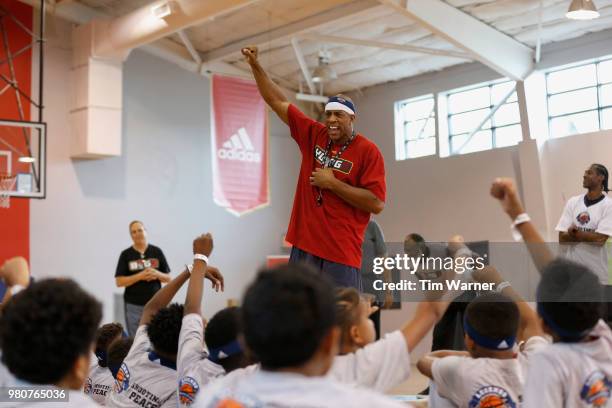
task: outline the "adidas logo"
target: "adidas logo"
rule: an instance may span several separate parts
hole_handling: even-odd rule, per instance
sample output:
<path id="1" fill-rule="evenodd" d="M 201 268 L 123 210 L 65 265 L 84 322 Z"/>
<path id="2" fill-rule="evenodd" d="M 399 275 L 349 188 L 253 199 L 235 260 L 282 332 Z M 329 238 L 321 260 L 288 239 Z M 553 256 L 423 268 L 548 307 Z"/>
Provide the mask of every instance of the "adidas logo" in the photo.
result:
<path id="1" fill-rule="evenodd" d="M 222 144 L 222 148 L 217 151 L 218 159 L 232 160 L 261 163 L 261 157 L 260 153 L 255 152 L 255 149 L 250 138 L 245 129 L 243 127 L 238 130 L 236 134 L 232 135 L 229 140 Z"/>

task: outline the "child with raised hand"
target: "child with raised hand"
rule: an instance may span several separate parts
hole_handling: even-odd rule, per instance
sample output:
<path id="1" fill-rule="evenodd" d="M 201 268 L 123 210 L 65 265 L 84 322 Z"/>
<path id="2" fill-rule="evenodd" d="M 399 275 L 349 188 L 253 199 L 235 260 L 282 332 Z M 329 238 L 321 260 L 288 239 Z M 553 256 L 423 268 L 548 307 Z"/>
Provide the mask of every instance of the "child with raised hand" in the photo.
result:
<path id="1" fill-rule="evenodd" d="M 467 352 L 446 350 L 441 350 L 430 353 L 420 359 L 416 366 L 422 373 L 432 379 L 437 393 L 457 407 L 504 406 L 516 406 L 522 399 L 524 379 L 530 359 L 535 352 L 548 344 L 534 311 L 520 298 L 508 283 L 503 280 L 495 268 L 489 266 L 474 272 L 473 276 L 477 281 L 495 284 L 497 291 L 478 296 L 467 306 L 464 321 L 465 341 Z M 519 341 L 525 342 L 518 348 Z"/>
<path id="2" fill-rule="evenodd" d="M 374 328 L 368 317 L 371 312 L 371 307 L 368 301 L 359 295 L 355 289 L 349 288 L 338 288 L 336 292 L 336 323 L 341 329 L 340 355 L 336 357 L 327 376 L 342 383 L 374 389 L 381 392 L 385 392 L 403 382 L 410 376 L 410 351 L 414 349 L 433 327 L 436 322 L 440 319 L 448 305 L 447 301 L 426 301 L 418 303 L 414 317 L 405 323 L 403 328 L 387 334 L 382 339 L 375 341 Z"/>
<path id="3" fill-rule="evenodd" d="M 230 407 L 254 408 L 259 407 L 319 407 L 386 408 L 406 406 L 375 392 L 339 383 L 325 376 L 331 367 L 338 352 L 340 331 L 336 324 L 335 315 L 336 308 L 332 284 L 325 278 L 303 265 L 292 264 L 260 272 L 245 293 L 241 312 L 245 344 L 260 361 L 261 369 L 247 375 L 235 375 L 236 371 L 210 384 L 196 399 L 194 406 L 207 408 Z"/>
<path id="4" fill-rule="evenodd" d="M 612 331 L 602 319 L 603 311 L 601 300 L 603 296 L 603 288 L 597 276 L 586 267 L 564 259 L 559 259 L 550 263 L 543 271 L 537 291 L 537 309 L 545 332 L 553 337 L 553 343 L 534 355 L 527 376 L 524 394 L 524 407 L 570 407 L 574 408 L 612 407 Z"/>
<path id="5" fill-rule="evenodd" d="M 586 267 L 564 259 L 554 260 L 544 241 L 525 214 L 513 181 L 509 179 L 496 179 L 491 188 L 491 194 L 501 202 L 503 208 L 526 243 L 533 259 L 542 275 L 537 290 L 537 309 L 544 331 L 552 336 L 554 343 L 535 353 L 531 361 L 525 384 L 523 407 L 569 407 L 573 408 L 612 407 L 612 332 L 602 319 L 603 288 L 595 274 Z"/>
<path id="6" fill-rule="evenodd" d="M 117 374 L 113 391 L 107 400 L 107 406 L 126 408 L 145 406 L 168 407 L 177 407 L 177 383 L 176 358 L 183 311 L 183 306 L 175 303 L 168 306 L 173 297 L 183 284 L 188 280 L 190 275 L 189 271 L 185 270 L 156 293 L 145 306 L 131 349 L 121 365 Z"/>
<path id="7" fill-rule="evenodd" d="M 201 314 L 201 306 L 204 288 L 204 278 L 210 279 L 216 292 L 224 289 L 224 278 L 216 268 L 209 266 L 207 260 L 213 250 L 213 237 L 209 234 L 205 234 L 198 237 L 193 241 L 194 263 L 192 273 L 188 287 L 180 336 L 177 363 L 179 377 L 178 390 L 179 404 L 184 405 L 191 405 L 199 392 L 204 387 L 211 381 L 239 368 L 247 367 L 251 362 L 243 351 L 238 339 L 241 332 L 240 309 L 235 307 L 226 308 L 215 314 L 205 327 Z"/>

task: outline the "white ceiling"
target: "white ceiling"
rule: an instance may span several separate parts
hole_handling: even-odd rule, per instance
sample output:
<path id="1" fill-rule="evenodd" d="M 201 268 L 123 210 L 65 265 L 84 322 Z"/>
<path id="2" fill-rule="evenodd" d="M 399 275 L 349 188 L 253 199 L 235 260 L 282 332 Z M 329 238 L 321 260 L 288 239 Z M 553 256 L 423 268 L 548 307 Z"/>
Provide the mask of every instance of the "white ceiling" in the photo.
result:
<path id="1" fill-rule="evenodd" d="M 262 64 L 275 76 L 284 79 L 283 84 L 296 90 L 304 80 L 291 45 L 292 29 L 303 32 L 371 40 L 388 43 L 413 45 L 444 50 L 459 50 L 410 19 L 392 9 L 373 0 L 259 0 L 231 13 L 226 14 L 206 23 L 185 30 L 189 39 L 206 60 L 210 58 L 228 63 L 242 70 L 248 69 L 239 52 L 240 46 L 252 40 L 259 45 Z M 301 39 L 300 46 L 311 73 L 316 66 L 318 53 L 324 45 L 332 54 L 332 67 L 338 74 L 338 79 L 326 85 L 325 92 L 329 94 L 363 88 L 409 77 L 466 62 L 466 59 L 444 56 L 427 55 L 394 50 L 353 45 L 341 45 Z M 531 48 L 535 48 L 539 35 L 539 0 L 446 0 L 446 2 Z M 594 0 L 602 17 L 589 21 L 574 21 L 564 18 L 570 0 L 543 0 L 541 40 L 542 44 L 578 37 L 591 32 L 612 28 L 612 0 Z M 100 12 L 114 16 L 122 15 L 151 2 L 147 0 L 62 0 L 66 2 L 78 2 Z M 182 45 L 178 35 L 169 38 Z"/>

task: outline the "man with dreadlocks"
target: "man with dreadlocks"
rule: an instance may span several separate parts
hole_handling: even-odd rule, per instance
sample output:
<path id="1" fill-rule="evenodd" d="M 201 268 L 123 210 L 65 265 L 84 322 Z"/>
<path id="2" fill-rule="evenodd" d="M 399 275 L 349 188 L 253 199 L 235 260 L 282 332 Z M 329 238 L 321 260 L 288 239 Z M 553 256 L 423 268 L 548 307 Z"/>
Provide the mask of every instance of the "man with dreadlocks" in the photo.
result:
<path id="1" fill-rule="evenodd" d="M 606 241 L 612 236 L 612 199 L 605 194 L 609 191 L 608 186 L 609 173 L 605 166 L 598 164 L 592 164 L 583 174 L 583 187 L 589 190 L 584 194 L 578 195 L 569 199 L 556 228 L 559 233 L 559 242 L 565 244 L 567 257 L 590 268 L 599 278 L 602 284 L 608 285 L 608 256 L 605 245 Z M 612 293 L 612 288 L 608 287 L 607 294 Z M 612 320 L 612 315 L 608 315 L 608 320 Z M 608 304 L 609 309 L 612 304 Z"/>

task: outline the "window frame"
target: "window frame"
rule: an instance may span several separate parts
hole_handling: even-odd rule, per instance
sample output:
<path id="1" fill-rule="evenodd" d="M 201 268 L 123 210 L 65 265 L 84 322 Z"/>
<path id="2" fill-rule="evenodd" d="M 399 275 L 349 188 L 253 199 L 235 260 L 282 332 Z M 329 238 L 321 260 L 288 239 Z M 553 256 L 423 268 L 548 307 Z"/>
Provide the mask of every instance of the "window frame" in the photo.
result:
<path id="1" fill-rule="evenodd" d="M 396 159 L 399 161 L 433 156 L 437 154 L 438 148 L 437 120 L 436 97 L 436 93 L 431 93 L 394 102 L 395 103 L 395 116 L 396 138 L 396 149 L 401 142 L 402 152 L 400 156 L 396 151 Z M 406 114 L 403 110 L 410 104 L 424 101 L 432 99 L 432 109 L 427 116 L 411 118 L 411 120 L 406 120 Z M 433 139 L 434 143 L 434 151 L 430 154 L 415 156 L 410 156 L 410 150 L 408 147 L 411 142 L 415 142 L 421 140 L 426 140 Z M 417 123 L 424 120 L 426 121 L 421 129 L 419 137 L 410 139 L 406 131 L 407 124 L 412 123 Z M 422 137 L 428 125 L 431 120 L 433 120 L 434 130 L 434 134 Z M 398 142 L 397 132 L 401 132 L 401 140 Z"/>
<path id="2" fill-rule="evenodd" d="M 567 134 L 556 136 L 552 134 L 552 123 L 554 119 L 591 112 L 597 112 L 597 128 L 593 131 L 599 131 L 604 130 L 603 126 L 603 114 L 606 109 L 612 108 L 612 104 L 604 105 L 601 104 L 601 91 L 602 87 L 612 84 L 612 80 L 607 82 L 600 82 L 600 64 L 607 62 L 612 61 L 612 56 L 605 57 L 594 59 L 573 64 L 555 67 L 545 72 L 545 83 L 547 116 L 547 120 L 549 131 L 549 138 L 558 138 L 580 134 L 578 133 Z M 582 67 L 588 66 L 593 64 L 595 73 L 595 84 L 558 92 L 550 92 L 549 79 L 550 75 L 559 72 Z M 587 90 L 588 89 L 595 89 L 596 99 L 597 103 L 595 109 L 586 109 L 578 110 L 556 115 L 550 115 L 550 103 L 551 97 L 579 91 Z"/>
<path id="3" fill-rule="evenodd" d="M 469 135 L 474 131 L 457 133 L 453 133 L 452 126 L 452 117 L 463 114 L 488 109 L 487 116 L 494 109 L 496 105 L 493 101 L 493 88 L 501 84 L 516 82 L 506 78 L 504 78 L 450 91 L 445 92 L 447 116 L 447 135 L 449 151 L 449 156 L 471 153 L 467 152 L 465 153 L 454 151 L 453 146 L 453 138 Z M 488 88 L 489 101 L 489 105 L 463 111 L 458 111 L 451 113 L 451 96 L 461 93 L 473 91 L 482 88 Z M 510 102 L 508 99 L 512 98 L 512 93 L 508 98 L 500 107 L 507 105 L 516 104 L 518 117 L 518 121 L 498 126 L 495 125 L 495 116 L 497 112 L 488 119 L 490 123 L 490 127 L 485 128 L 484 125 L 476 132 L 474 136 L 481 131 L 491 131 L 491 147 L 478 151 L 485 151 L 503 147 L 507 147 L 511 145 L 498 146 L 497 135 L 496 130 L 514 126 L 521 125 L 519 101 L 515 83 L 513 94 L 516 94 L 516 100 Z"/>

